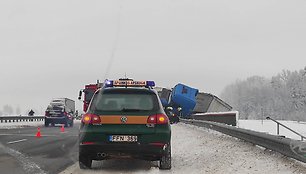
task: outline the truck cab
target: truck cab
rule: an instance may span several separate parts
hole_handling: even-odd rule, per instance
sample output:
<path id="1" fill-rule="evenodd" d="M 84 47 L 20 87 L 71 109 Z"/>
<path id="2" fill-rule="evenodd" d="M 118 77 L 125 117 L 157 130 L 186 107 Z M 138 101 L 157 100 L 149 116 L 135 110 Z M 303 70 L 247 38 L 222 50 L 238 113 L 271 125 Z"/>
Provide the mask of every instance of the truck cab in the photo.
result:
<path id="1" fill-rule="evenodd" d="M 84 92 L 83 105 L 83 111 L 86 112 L 88 108 L 90 102 L 94 94 L 97 90 L 103 86 L 103 83 L 99 83 L 99 82 L 98 80 L 96 84 L 91 84 L 85 85 L 85 88 L 81 90 L 80 90 L 78 99 L 81 100 L 82 97 L 81 97 Z"/>

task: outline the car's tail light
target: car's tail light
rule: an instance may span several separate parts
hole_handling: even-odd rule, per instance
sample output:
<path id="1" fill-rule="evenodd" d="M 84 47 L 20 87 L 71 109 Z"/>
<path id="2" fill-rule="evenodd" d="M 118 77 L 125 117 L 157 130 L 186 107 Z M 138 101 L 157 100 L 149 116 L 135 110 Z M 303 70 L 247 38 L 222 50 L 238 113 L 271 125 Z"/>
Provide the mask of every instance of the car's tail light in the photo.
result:
<path id="1" fill-rule="evenodd" d="M 168 117 L 166 115 L 162 114 L 157 114 L 157 124 L 167 124 L 168 122 Z"/>
<path id="2" fill-rule="evenodd" d="M 45 111 L 45 116 L 49 116 L 50 115 L 48 111 Z"/>
<path id="3" fill-rule="evenodd" d="M 156 116 L 157 115 L 152 115 L 148 117 L 147 123 L 152 124 L 156 124 L 157 123 Z"/>
<path id="4" fill-rule="evenodd" d="M 100 117 L 94 114 L 85 114 L 84 116 L 83 114 L 82 121 L 84 124 L 91 124 L 100 123 L 101 121 Z"/>
<path id="5" fill-rule="evenodd" d="M 92 123 L 100 123 L 101 121 L 100 117 L 96 115 L 92 115 L 91 119 L 92 117 Z"/>
<path id="6" fill-rule="evenodd" d="M 90 124 L 91 120 L 91 114 L 87 114 L 83 115 L 82 119 L 82 123 L 86 124 Z"/>
<path id="7" fill-rule="evenodd" d="M 157 115 L 152 115 L 148 117 L 147 123 L 152 124 L 168 124 L 168 117 L 166 115 L 162 114 L 155 114 Z"/>
<path id="8" fill-rule="evenodd" d="M 69 114 L 66 112 L 64 112 L 64 115 L 67 116 Z"/>

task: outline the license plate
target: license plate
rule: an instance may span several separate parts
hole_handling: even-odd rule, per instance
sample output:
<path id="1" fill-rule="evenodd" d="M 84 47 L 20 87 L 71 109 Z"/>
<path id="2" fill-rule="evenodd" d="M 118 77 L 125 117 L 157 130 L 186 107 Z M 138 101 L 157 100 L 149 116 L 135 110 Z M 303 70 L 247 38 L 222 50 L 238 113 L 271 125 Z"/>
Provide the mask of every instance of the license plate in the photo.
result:
<path id="1" fill-rule="evenodd" d="M 109 137 L 109 141 L 114 142 L 137 142 L 137 136 L 127 135 L 112 135 L 110 136 Z"/>

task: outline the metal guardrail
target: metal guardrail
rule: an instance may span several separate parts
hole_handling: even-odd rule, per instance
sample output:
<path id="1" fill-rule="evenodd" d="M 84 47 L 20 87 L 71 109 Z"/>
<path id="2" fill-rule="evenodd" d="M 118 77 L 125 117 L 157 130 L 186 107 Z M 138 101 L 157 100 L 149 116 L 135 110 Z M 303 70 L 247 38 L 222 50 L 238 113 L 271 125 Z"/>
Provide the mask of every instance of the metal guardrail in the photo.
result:
<path id="1" fill-rule="evenodd" d="M 200 127 L 204 127 L 215 130 L 228 135 L 241 139 L 246 141 L 266 148 L 280 153 L 284 155 L 298 160 L 306 163 L 306 142 L 287 138 L 268 134 L 249 130 L 223 124 L 206 121 L 196 120 L 191 120 L 181 119 L 180 121 L 184 123 L 195 125 Z"/>
<path id="2" fill-rule="evenodd" d="M 4 123 L 17 122 L 27 122 L 40 121 L 44 121 L 45 116 L 1 116 L 0 119 L 0 123 Z"/>
<path id="3" fill-rule="evenodd" d="M 269 117 L 266 117 L 266 119 L 271 120 L 277 124 L 277 135 L 279 135 L 279 127 L 280 125 L 287 129 L 288 130 L 292 132 L 301 137 L 301 141 L 303 141 L 304 138 L 306 141 L 306 137 L 295 131 L 283 124 Z"/>

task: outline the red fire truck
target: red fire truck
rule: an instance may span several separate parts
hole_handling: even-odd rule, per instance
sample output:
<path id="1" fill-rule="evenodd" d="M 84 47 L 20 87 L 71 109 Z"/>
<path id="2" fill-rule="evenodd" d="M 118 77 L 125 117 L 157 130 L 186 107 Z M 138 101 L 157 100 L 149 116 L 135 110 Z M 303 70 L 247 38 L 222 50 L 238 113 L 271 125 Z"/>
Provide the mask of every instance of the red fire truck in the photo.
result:
<path id="1" fill-rule="evenodd" d="M 82 93 L 84 93 L 83 104 L 83 111 L 86 112 L 89 104 L 96 90 L 102 87 L 103 83 L 100 83 L 98 80 L 96 84 L 91 84 L 85 85 L 85 88 L 81 90 L 80 90 L 78 99 L 81 100 Z"/>

